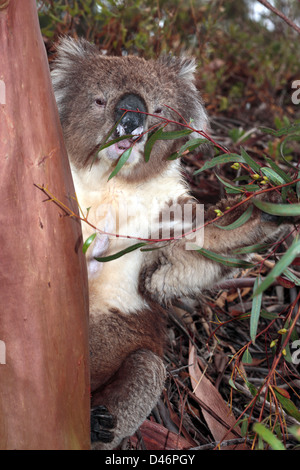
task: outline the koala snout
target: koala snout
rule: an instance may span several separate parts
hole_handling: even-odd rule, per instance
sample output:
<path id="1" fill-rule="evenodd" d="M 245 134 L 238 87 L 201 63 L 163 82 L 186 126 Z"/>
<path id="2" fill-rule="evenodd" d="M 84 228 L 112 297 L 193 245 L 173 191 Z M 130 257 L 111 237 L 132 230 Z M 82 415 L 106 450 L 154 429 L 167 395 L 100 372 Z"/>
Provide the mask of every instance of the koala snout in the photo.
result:
<path id="1" fill-rule="evenodd" d="M 130 94 L 123 97 L 118 103 L 116 107 L 115 113 L 115 117 L 116 121 L 120 121 L 117 128 L 119 135 L 128 134 L 141 134 L 143 131 L 146 118 L 145 112 L 147 111 L 144 101 L 138 96 L 133 94 Z M 126 110 L 133 110 L 136 112 L 126 112 Z"/>

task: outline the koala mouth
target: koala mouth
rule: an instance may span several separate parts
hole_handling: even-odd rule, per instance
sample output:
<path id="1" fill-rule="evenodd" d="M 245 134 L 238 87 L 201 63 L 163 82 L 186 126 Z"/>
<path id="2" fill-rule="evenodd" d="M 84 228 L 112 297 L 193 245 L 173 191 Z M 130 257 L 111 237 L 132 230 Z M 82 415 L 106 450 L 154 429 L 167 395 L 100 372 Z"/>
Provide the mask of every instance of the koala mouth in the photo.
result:
<path id="1" fill-rule="evenodd" d="M 132 147 L 131 153 L 127 161 L 128 163 L 132 162 L 136 160 L 141 151 L 141 145 L 144 146 L 144 128 L 141 126 L 133 130 L 128 134 L 123 126 L 119 124 L 116 129 L 115 135 L 114 137 L 116 138 L 124 136 L 124 139 L 119 141 L 107 148 L 107 155 L 110 160 L 115 160 L 119 158 L 126 150 Z M 130 137 L 126 138 L 127 135 L 130 135 Z"/>
<path id="2" fill-rule="evenodd" d="M 121 148 L 126 149 L 139 140 L 143 139 L 143 134 L 144 130 L 143 126 L 141 126 L 136 128 L 129 132 L 130 138 L 121 140 L 116 144 Z M 116 133 L 117 137 L 121 137 L 126 135 L 128 132 L 121 124 L 119 124 L 116 129 Z"/>

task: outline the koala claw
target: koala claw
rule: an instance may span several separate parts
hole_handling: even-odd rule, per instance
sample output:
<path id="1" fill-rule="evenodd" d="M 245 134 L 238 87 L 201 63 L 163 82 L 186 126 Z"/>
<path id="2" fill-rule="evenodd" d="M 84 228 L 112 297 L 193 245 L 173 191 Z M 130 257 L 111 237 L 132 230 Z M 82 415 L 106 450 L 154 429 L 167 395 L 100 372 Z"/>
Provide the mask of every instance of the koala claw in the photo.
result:
<path id="1" fill-rule="evenodd" d="M 109 412 L 105 406 L 101 405 L 96 407 L 91 410 L 91 441 L 94 442 L 98 441 L 107 442 L 111 442 L 114 438 L 114 433 L 109 430 L 115 427 L 115 419 Z"/>

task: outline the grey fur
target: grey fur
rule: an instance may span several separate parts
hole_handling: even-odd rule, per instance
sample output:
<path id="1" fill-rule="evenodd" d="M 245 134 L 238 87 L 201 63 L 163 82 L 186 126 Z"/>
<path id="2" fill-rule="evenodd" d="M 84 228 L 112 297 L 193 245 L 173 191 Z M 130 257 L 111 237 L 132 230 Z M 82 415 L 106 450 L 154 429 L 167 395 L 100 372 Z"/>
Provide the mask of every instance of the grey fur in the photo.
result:
<path id="1" fill-rule="evenodd" d="M 174 109 L 188 122 L 192 119 L 194 128 L 207 130 L 208 118 L 199 93 L 196 89 L 194 75 L 195 63 L 192 59 L 167 57 L 149 61 L 136 57 L 109 57 L 101 55 L 95 47 L 83 40 L 75 41 L 65 37 L 58 47 L 58 54 L 52 73 L 53 84 L 78 199 L 83 210 L 90 206 L 89 220 L 107 234 L 99 233 L 94 245 L 88 252 L 87 259 L 89 267 L 91 372 L 92 406 L 104 405 L 116 419 L 113 441 L 109 444 L 97 443 L 94 448 L 114 448 L 125 437 L 133 433 L 148 415 L 156 402 L 163 387 L 165 373 L 162 361 L 164 338 L 164 313 L 161 307 L 181 295 L 195 296 L 204 289 L 211 288 L 232 270 L 185 249 L 185 240 L 179 240 L 159 250 L 143 253 L 136 251 L 110 263 L 95 263 L 94 256 L 106 256 L 132 245 L 136 240 L 109 237 L 108 232 L 115 233 L 108 212 L 103 218 L 97 211 L 104 204 L 117 205 L 125 201 L 130 205 L 131 215 L 129 229 L 139 237 L 149 238 L 146 221 L 154 202 L 158 204 L 155 219 L 171 204 L 196 204 L 189 194 L 187 183 L 182 178 L 180 162 L 167 159 L 183 142 L 168 140 L 155 142 L 148 164 L 144 160 L 145 135 L 134 146 L 133 161 L 129 161 L 111 181 L 106 182 L 121 152 L 119 146 L 96 153 L 97 148 L 114 125 L 119 104 L 130 95 L 130 103 L 144 102 L 148 114 L 156 114 L 175 121 L 181 119 Z M 259 211 L 254 209 L 253 214 L 246 224 L 228 233 L 211 224 L 205 229 L 204 248 L 227 255 L 234 249 L 260 241 L 270 235 L 278 234 L 277 226 L 270 221 L 261 220 Z M 147 114 L 147 118 L 137 121 L 137 128 L 146 131 L 161 120 Z M 220 224 L 229 225 L 241 215 L 241 207 L 220 220 Z M 219 210 L 236 204 L 236 199 L 220 201 Z M 90 227 L 83 223 L 84 240 L 94 232 Z M 216 216 L 212 207 L 206 215 L 208 220 Z M 176 124 L 169 124 L 167 130 L 177 129 Z M 123 133 L 128 121 L 118 131 Z M 122 232 L 122 226 L 118 228 L 120 234 L 129 235 Z"/>

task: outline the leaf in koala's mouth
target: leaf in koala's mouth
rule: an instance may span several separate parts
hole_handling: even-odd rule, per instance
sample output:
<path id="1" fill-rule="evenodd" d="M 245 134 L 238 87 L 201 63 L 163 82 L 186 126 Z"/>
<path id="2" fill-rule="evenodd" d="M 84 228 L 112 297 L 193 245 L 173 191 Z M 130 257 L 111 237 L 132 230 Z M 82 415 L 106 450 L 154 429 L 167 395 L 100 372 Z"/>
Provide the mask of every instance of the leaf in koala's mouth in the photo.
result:
<path id="1" fill-rule="evenodd" d="M 110 175 L 108 179 L 108 181 L 116 175 L 127 161 L 129 158 L 133 148 L 132 146 L 125 150 L 124 152 L 119 159 L 115 168 Z"/>

